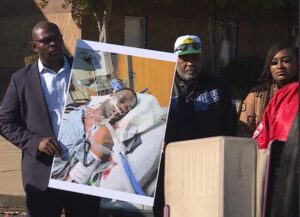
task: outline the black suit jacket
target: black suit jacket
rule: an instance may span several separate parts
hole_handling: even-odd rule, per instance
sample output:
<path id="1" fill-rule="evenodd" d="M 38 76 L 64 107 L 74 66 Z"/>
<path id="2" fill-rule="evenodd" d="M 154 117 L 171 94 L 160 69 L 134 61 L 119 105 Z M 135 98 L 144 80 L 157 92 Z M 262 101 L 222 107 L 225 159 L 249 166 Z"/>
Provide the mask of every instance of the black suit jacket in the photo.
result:
<path id="1" fill-rule="evenodd" d="M 13 74 L 6 93 L 2 102 L 2 106 L 0 110 L 0 129 L 1 135 L 22 150 L 22 175 L 25 192 L 42 191 L 47 189 L 48 185 L 53 158 L 48 156 L 45 154 L 38 151 L 38 145 L 42 138 L 47 137 L 51 137 L 55 138 L 54 133 L 52 129 L 51 122 L 47 107 L 43 93 L 39 75 L 38 65 L 36 60 L 32 65 L 23 68 Z"/>

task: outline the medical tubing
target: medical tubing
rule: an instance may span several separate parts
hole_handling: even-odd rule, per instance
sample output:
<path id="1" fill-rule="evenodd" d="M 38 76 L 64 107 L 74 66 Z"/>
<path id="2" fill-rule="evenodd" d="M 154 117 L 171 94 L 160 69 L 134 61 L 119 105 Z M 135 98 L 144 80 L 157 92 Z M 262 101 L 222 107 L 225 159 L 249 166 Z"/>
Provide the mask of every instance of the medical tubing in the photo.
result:
<path id="1" fill-rule="evenodd" d="M 129 179 L 131 184 L 134 189 L 135 193 L 141 195 L 146 196 L 145 192 L 144 192 L 139 184 L 135 178 L 130 166 L 127 161 L 126 156 L 121 154 L 122 153 L 119 153 L 121 157 L 121 161 L 124 169 Z"/>
<path id="2" fill-rule="evenodd" d="M 126 173 L 129 183 L 135 192 L 140 195 L 146 195 L 143 190 L 142 190 L 131 169 L 130 166 L 127 161 L 125 154 L 125 150 L 122 150 L 122 146 L 121 148 L 122 143 L 118 138 L 115 131 L 111 125 L 107 120 L 105 120 L 103 121 L 105 125 L 109 130 L 112 136 L 114 144 L 118 146 L 119 153 L 121 163 L 125 173 Z M 118 158 L 117 158 L 118 160 L 120 159 Z"/>
<path id="3" fill-rule="evenodd" d="M 109 119 L 103 119 L 102 121 L 107 128 L 110 132 L 113 140 L 114 145 L 118 147 L 118 150 L 120 150 L 120 152 L 124 154 L 125 152 L 126 151 L 122 150 L 122 145 L 121 147 L 122 142 L 119 141 L 121 140 L 119 140 L 115 131 L 111 124 L 109 123 Z"/>

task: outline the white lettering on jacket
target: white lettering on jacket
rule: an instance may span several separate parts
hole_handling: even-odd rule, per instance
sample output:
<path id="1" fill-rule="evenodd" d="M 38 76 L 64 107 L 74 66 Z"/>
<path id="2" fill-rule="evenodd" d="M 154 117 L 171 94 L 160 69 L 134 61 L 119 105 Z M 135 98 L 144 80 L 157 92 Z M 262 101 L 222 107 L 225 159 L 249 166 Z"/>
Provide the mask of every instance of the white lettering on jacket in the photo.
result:
<path id="1" fill-rule="evenodd" d="M 205 91 L 204 93 L 200 94 L 194 98 L 194 102 L 193 104 L 195 112 L 200 110 L 205 111 L 207 110 L 209 105 L 214 103 L 220 100 L 221 98 L 221 91 L 217 89 L 214 89 L 209 92 Z"/>
<path id="2" fill-rule="evenodd" d="M 198 110 L 207 111 L 209 105 L 214 103 L 220 100 L 221 98 L 221 91 L 217 89 L 214 89 L 209 92 L 205 91 L 204 93 L 198 95 L 193 98 L 193 107 L 195 111 L 200 111 Z M 170 107 L 171 110 L 176 109 L 178 106 L 179 101 L 179 97 L 177 96 L 171 98 L 171 102 Z"/>

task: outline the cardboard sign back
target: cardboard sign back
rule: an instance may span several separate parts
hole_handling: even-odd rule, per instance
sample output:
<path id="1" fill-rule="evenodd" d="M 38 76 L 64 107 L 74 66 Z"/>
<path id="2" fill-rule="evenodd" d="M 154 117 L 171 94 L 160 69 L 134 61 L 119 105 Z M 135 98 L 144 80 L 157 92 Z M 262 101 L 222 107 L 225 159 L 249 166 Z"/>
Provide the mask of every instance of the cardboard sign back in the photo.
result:
<path id="1" fill-rule="evenodd" d="M 255 202 L 256 160 L 257 146 L 254 140 L 246 138 L 230 137 L 212 137 L 208 138 L 170 143 L 166 149 L 165 174 L 165 195 L 166 203 L 169 207 L 169 217 L 193 216 L 206 217 L 230 217 L 234 216 L 255 217 Z"/>

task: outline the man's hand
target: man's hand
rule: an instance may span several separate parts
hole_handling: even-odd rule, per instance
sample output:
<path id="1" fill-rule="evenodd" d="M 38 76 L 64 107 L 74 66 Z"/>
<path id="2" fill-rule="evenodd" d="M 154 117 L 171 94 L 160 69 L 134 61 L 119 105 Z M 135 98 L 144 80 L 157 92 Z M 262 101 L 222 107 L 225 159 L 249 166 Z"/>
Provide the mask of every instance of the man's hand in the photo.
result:
<path id="1" fill-rule="evenodd" d="M 51 155 L 57 154 L 60 158 L 62 155 L 62 149 L 61 147 L 54 138 L 50 137 L 46 137 L 41 140 L 38 146 L 38 150 L 48 155 L 49 156 L 53 156 Z"/>

